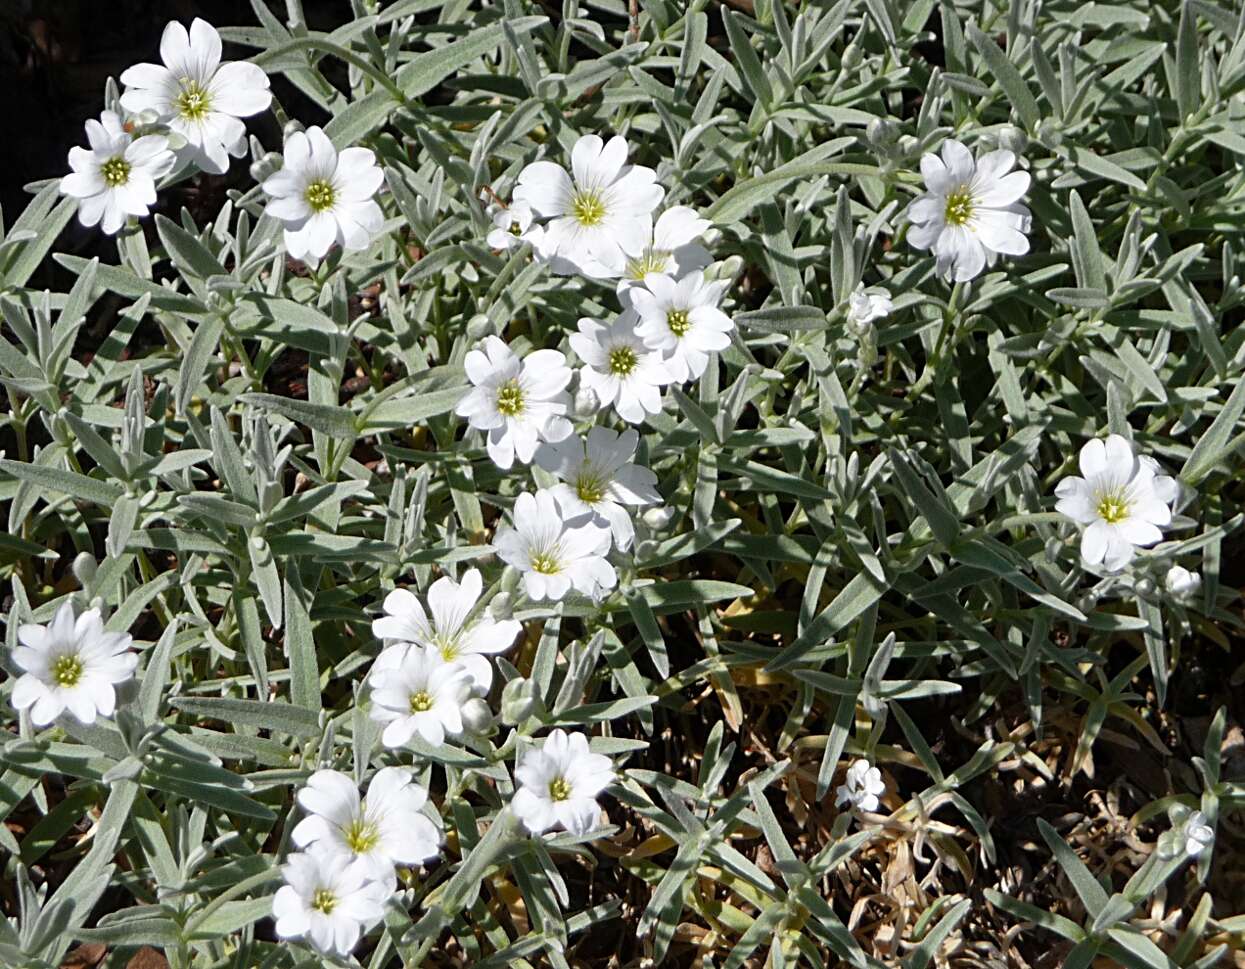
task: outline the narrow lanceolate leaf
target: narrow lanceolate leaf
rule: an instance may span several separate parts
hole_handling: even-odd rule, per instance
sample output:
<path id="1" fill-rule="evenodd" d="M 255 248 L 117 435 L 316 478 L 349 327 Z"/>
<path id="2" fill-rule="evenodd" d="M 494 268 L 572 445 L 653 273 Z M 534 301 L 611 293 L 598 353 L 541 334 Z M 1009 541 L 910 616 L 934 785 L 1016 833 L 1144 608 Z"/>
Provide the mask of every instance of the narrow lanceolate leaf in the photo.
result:
<path id="1" fill-rule="evenodd" d="M 1014 64 L 989 35 L 984 33 L 974 24 L 969 24 L 966 34 L 983 58 L 989 71 L 997 81 L 1025 128 L 1033 132 L 1041 119 L 1041 112 L 1028 85 Z"/>

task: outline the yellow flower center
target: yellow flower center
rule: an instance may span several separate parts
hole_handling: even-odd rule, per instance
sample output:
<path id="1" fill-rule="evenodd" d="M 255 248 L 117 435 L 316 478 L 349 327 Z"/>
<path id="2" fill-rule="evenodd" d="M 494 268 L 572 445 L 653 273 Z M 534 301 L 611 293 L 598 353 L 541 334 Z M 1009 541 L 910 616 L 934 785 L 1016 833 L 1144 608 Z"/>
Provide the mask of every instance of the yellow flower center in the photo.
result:
<path id="1" fill-rule="evenodd" d="M 318 213 L 332 208 L 335 203 L 336 193 L 331 183 L 325 179 L 317 179 L 309 184 L 305 191 L 305 199 L 314 212 Z"/>
<path id="2" fill-rule="evenodd" d="M 409 703 L 411 712 L 417 713 L 427 712 L 432 709 L 434 702 L 432 697 L 425 691 L 420 691 L 411 695 Z"/>
<path id="3" fill-rule="evenodd" d="M 79 657 L 74 654 L 60 655 L 52 664 L 51 673 L 53 679 L 57 685 L 67 688 L 75 686 L 81 679 L 83 672 L 83 665 Z"/>
<path id="4" fill-rule="evenodd" d="M 962 226 L 969 222 L 974 212 L 974 198 L 966 186 L 961 188 L 947 196 L 945 211 L 945 220 L 949 225 Z"/>
<path id="5" fill-rule="evenodd" d="M 592 227 L 601 223 L 606 215 L 606 206 L 601 196 L 598 192 L 591 190 L 579 190 L 573 195 L 571 204 L 572 214 L 576 221 L 585 227 Z"/>
<path id="6" fill-rule="evenodd" d="M 107 186 L 115 188 L 124 185 L 128 182 L 131 169 L 130 163 L 120 156 L 108 159 L 101 165 L 100 172 Z"/>
<path id="7" fill-rule="evenodd" d="M 364 854 L 372 850 L 379 841 L 379 832 L 376 825 L 361 818 L 353 820 L 346 830 L 345 835 L 345 840 L 350 849 L 357 854 Z"/>
<path id="8" fill-rule="evenodd" d="M 566 801 L 571 795 L 572 789 L 570 784 L 565 778 L 559 777 L 549 783 L 549 795 L 551 799 L 556 802 Z"/>
<path id="9" fill-rule="evenodd" d="M 638 358 L 633 348 L 626 346 L 619 346 L 610 350 L 608 356 L 609 370 L 611 374 L 622 377 L 630 375 L 635 369 L 638 363 Z"/>
<path id="10" fill-rule="evenodd" d="M 522 231 L 521 224 L 517 221 L 512 221 L 509 228 L 509 233 L 517 237 L 521 235 Z"/>
<path id="11" fill-rule="evenodd" d="M 1129 504 L 1120 494 L 1111 494 L 1100 497 L 1096 510 L 1099 517 L 1109 524 L 1116 524 L 1125 520 L 1129 517 Z"/>
<path id="12" fill-rule="evenodd" d="M 316 889 L 311 901 L 311 908 L 326 915 L 330 914 L 337 905 L 337 899 L 333 892 L 327 889 Z"/>
<path id="13" fill-rule="evenodd" d="M 560 566 L 554 554 L 549 552 L 531 554 L 530 561 L 530 565 L 532 570 L 538 573 L 548 575 L 557 574 L 560 570 Z"/>
<path id="14" fill-rule="evenodd" d="M 188 78 L 183 78 L 180 82 L 180 92 L 175 101 L 175 106 L 180 117 L 190 121 L 199 121 L 203 119 L 210 109 L 210 97 L 206 89 L 201 86 L 198 82 Z"/>
<path id="15" fill-rule="evenodd" d="M 590 474 L 583 474 L 576 480 L 576 493 L 580 500 L 590 505 L 600 502 L 604 496 L 605 487 L 603 483 L 597 476 Z"/>
<path id="16" fill-rule="evenodd" d="M 665 251 L 648 249 L 641 257 L 629 261 L 625 271 L 626 278 L 638 281 L 643 280 L 648 273 L 662 273 L 667 271 L 670 253 Z"/>
<path id="17" fill-rule="evenodd" d="M 691 327 L 691 322 L 687 310 L 678 309 L 676 310 L 670 310 L 667 315 L 667 323 L 671 333 L 677 337 L 681 338 L 688 332 Z"/>
<path id="18" fill-rule="evenodd" d="M 513 417 L 522 413 L 525 405 L 525 396 L 517 378 L 509 381 L 498 390 L 496 407 L 499 413 L 507 417 Z"/>

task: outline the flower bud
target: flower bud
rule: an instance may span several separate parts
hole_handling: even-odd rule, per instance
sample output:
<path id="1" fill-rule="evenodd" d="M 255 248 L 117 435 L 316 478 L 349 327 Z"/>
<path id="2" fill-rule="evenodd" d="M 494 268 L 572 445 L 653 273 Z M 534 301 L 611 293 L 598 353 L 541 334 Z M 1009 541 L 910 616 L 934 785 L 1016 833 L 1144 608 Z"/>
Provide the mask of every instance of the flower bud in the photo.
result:
<path id="1" fill-rule="evenodd" d="M 82 551 L 74 559 L 71 568 L 74 575 L 82 588 L 89 588 L 94 581 L 98 566 L 97 560 L 90 551 Z"/>
<path id="2" fill-rule="evenodd" d="M 508 725 L 516 725 L 534 714 L 538 708 L 539 700 L 536 694 L 536 686 L 532 681 L 522 678 L 518 678 L 507 683 L 502 692 L 501 703 L 501 721 Z"/>
<path id="3" fill-rule="evenodd" d="M 282 155 L 276 152 L 268 152 L 251 164 L 249 171 L 251 176 L 257 183 L 261 183 L 273 174 L 280 170 L 282 166 Z"/>
<path id="4" fill-rule="evenodd" d="M 675 515 L 675 509 L 667 505 L 661 505 L 648 509 L 643 513 L 642 518 L 645 524 L 654 531 L 658 531 L 668 526 Z"/>
<path id="5" fill-rule="evenodd" d="M 886 147 L 893 143 L 899 134 L 898 126 L 889 119 L 876 117 L 870 120 L 866 128 L 866 138 L 873 147 Z"/>
<path id="6" fill-rule="evenodd" d="M 461 716 L 465 729 L 470 733 L 478 735 L 486 734 L 493 725 L 493 713 L 486 701 L 479 697 L 475 697 L 468 700 L 462 707 Z"/>
<path id="7" fill-rule="evenodd" d="M 469 339 L 473 341 L 479 340 L 488 335 L 492 329 L 492 325 L 487 315 L 483 314 L 476 314 L 467 321 L 466 329 L 466 333 Z"/>
<path id="8" fill-rule="evenodd" d="M 590 388 L 580 386 L 575 395 L 573 409 L 573 415 L 578 420 L 592 420 L 601 408 L 600 402 L 595 392 Z"/>
<path id="9" fill-rule="evenodd" d="M 999 147 L 1011 151 L 1018 156 L 1023 154 L 1027 149 L 1029 142 L 1028 138 L 1024 131 L 1013 125 L 1006 125 L 996 134 L 996 141 Z"/>
<path id="10" fill-rule="evenodd" d="M 499 592 L 490 600 L 488 611 L 495 621 L 504 621 L 512 618 L 514 602 L 510 592 Z"/>

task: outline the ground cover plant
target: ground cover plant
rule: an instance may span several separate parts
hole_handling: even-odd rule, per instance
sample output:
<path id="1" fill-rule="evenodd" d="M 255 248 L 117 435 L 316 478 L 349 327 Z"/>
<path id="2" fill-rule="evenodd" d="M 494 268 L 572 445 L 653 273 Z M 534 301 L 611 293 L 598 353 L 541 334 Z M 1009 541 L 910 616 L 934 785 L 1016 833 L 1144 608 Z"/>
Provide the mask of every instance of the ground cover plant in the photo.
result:
<path id="1" fill-rule="evenodd" d="M 1241 833 L 1245 788 L 1240 605 L 1245 336 L 1236 248 L 1245 233 L 1245 15 L 1228 3 L 699 0 L 343 0 L 323 24 L 296 1 L 255 0 L 251 24 L 171 20 L 160 43 L 110 81 L 63 168 L 37 183 L 0 240 L 4 622 L 0 966 L 207 969 L 435 966 L 1245 966 Z"/>

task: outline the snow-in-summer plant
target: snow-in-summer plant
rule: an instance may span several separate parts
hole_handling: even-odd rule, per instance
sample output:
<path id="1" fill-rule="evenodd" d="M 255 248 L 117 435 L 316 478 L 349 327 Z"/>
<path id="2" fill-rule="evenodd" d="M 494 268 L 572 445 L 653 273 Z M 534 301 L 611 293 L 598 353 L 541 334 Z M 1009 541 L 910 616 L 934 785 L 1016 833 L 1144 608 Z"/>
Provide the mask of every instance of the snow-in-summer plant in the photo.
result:
<path id="1" fill-rule="evenodd" d="M 654 0 L 256 3 L 253 23 L 126 23 L 131 48 L 82 55 L 115 70 L 95 102 L 32 105 L 64 123 L 64 149 L 0 230 L 0 498 L 5 516 L 0 768 L 0 967 L 407 969 L 422 966 L 1113 966 L 1192 969 L 1230 963 L 1245 925 L 1235 864 L 1244 797 L 1239 706 L 1245 459 L 1245 219 L 1245 19 L 1225 0 L 1103 4 Z M 17 20 L 6 26 L 15 50 L 52 50 Z M 15 117 L 9 147 L 25 153 L 29 128 Z"/>

